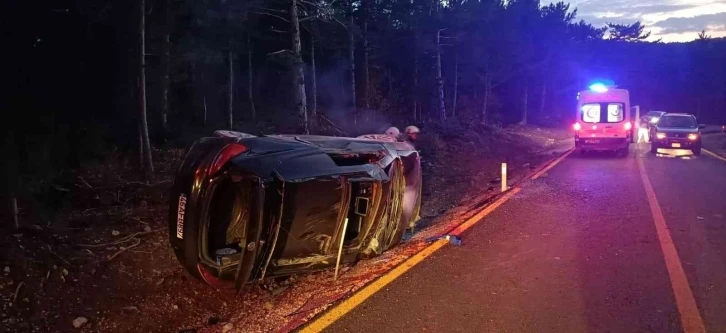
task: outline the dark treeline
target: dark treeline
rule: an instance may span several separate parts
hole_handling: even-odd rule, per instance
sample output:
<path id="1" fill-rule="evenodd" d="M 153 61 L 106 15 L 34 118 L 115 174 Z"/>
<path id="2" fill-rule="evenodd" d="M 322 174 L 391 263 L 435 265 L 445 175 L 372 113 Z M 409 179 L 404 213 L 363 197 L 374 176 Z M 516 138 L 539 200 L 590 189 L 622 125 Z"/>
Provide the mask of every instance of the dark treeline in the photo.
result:
<path id="1" fill-rule="evenodd" d="M 149 151 L 150 147 L 207 133 L 214 127 L 259 132 L 335 133 L 352 135 L 394 124 L 460 123 L 565 125 L 572 121 L 576 92 L 598 77 L 612 80 L 631 91 L 633 104 L 645 109 L 696 113 L 704 123 L 726 123 L 726 40 L 709 38 L 706 32 L 690 43 L 645 42 L 649 32 L 638 22 L 597 28 L 577 18 L 577 10 L 564 3 L 544 5 L 535 0 L 404 0 L 114 0 L 40 1 L 12 1 L 5 5 L 8 45 L 3 94 L 4 194 L 15 192 L 24 179 L 47 176 L 97 157 L 112 149 Z M 151 154 L 147 154 L 146 173 L 151 174 Z"/>

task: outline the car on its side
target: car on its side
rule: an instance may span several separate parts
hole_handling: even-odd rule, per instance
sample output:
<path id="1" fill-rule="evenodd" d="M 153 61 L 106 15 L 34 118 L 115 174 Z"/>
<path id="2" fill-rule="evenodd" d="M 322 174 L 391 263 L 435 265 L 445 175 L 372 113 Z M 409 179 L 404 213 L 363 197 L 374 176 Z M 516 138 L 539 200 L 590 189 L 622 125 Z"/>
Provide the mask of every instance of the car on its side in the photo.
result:
<path id="1" fill-rule="evenodd" d="M 705 125 L 699 125 L 695 116 L 691 114 L 681 113 L 666 113 L 660 117 L 651 130 L 651 152 L 656 153 L 661 148 L 690 149 L 696 157 L 700 155 L 702 146 L 700 129 L 705 128 Z"/>
<path id="2" fill-rule="evenodd" d="M 245 284 L 273 277 L 325 269 L 337 263 L 352 263 L 359 259 L 376 256 L 400 243 L 406 229 L 412 228 L 418 219 L 421 203 L 421 165 L 418 152 L 411 144 L 397 141 L 394 136 L 372 135 L 356 138 L 303 135 L 270 135 L 258 136 L 232 131 L 216 131 L 214 136 L 202 138 L 192 145 L 177 172 L 171 194 L 169 217 L 169 237 L 176 256 L 188 272 L 211 285 L 226 289 L 232 285 L 238 290 Z"/>

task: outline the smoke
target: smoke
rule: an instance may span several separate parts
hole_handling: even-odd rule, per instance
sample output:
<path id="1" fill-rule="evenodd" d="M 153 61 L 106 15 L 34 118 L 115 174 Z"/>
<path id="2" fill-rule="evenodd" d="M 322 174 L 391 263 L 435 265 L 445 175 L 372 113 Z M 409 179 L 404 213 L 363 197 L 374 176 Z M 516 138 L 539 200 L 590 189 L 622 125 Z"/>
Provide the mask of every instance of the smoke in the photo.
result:
<path id="1" fill-rule="evenodd" d="M 318 111 L 350 136 L 356 136 L 364 134 L 384 133 L 387 128 L 392 126 L 403 127 L 408 126 L 403 124 L 394 124 L 391 116 L 374 109 L 357 108 L 352 107 L 352 97 L 350 92 L 349 69 L 349 62 L 343 58 L 338 58 L 332 65 L 319 72 L 317 77 L 318 105 Z M 359 100 L 362 96 L 360 90 L 356 92 Z M 309 84 L 312 80 L 306 80 Z"/>

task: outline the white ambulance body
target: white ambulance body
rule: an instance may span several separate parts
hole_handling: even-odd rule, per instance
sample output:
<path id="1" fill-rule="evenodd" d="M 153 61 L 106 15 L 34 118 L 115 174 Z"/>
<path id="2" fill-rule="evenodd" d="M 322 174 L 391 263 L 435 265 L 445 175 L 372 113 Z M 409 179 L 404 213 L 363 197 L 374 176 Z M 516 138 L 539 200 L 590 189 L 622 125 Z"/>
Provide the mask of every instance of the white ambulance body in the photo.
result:
<path id="1" fill-rule="evenodd" d="M 574 125 L 576 149 L 583 151 L 614 151 L 627 156 L 629 144 L 631 142 L 633 125 L 630 117 L 630 99 L 628 90 L 607 87 L 600 85 L 593 85 L 590 90 L 582 91 L 578 94 L 576 121 Z"/>

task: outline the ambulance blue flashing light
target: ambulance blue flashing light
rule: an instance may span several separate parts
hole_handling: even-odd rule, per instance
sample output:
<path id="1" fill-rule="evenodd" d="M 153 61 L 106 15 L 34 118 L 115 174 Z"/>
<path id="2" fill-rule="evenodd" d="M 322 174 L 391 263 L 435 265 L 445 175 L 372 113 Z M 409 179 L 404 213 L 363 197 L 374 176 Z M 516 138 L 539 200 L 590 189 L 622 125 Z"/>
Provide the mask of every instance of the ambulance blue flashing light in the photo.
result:
<path id="1" fill-rule="evenodd" d="M 608 91 L 608 87 L 605 84 L 601 83 L 595 83 L 591 85 L 590 84 L 589 89 L 592 91 L 599 93 L 603 93 Z"/>

